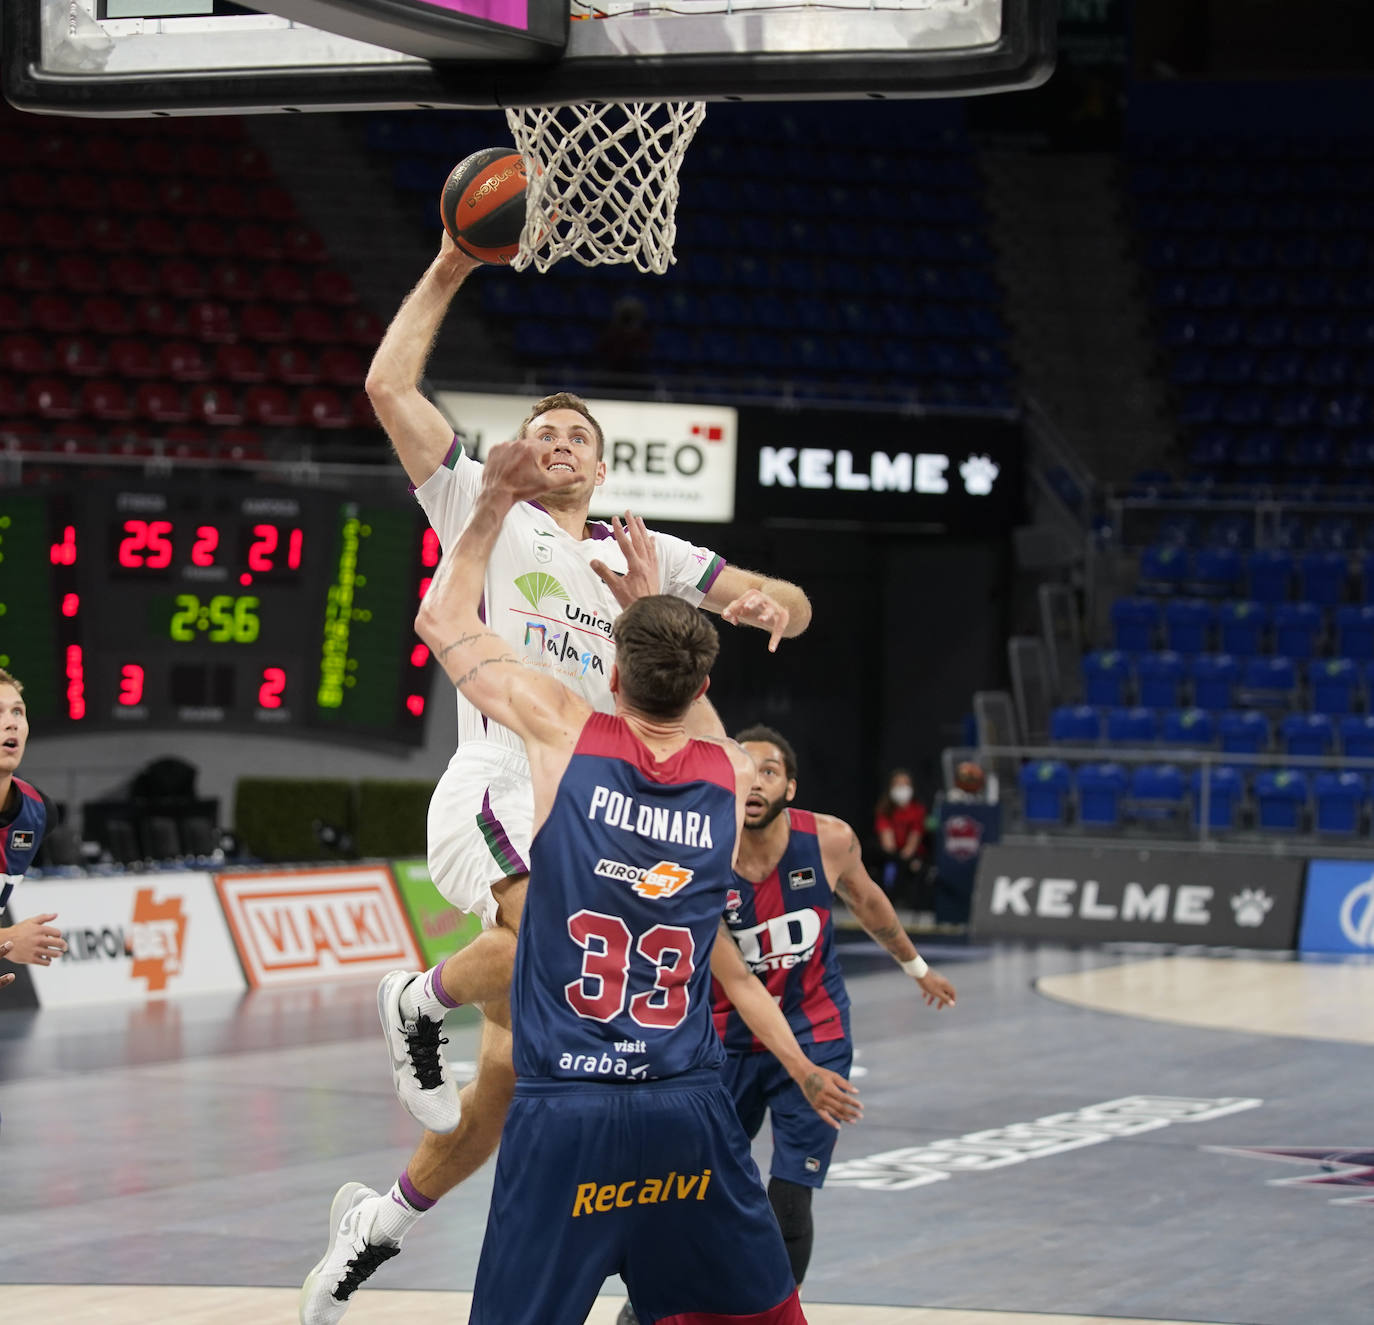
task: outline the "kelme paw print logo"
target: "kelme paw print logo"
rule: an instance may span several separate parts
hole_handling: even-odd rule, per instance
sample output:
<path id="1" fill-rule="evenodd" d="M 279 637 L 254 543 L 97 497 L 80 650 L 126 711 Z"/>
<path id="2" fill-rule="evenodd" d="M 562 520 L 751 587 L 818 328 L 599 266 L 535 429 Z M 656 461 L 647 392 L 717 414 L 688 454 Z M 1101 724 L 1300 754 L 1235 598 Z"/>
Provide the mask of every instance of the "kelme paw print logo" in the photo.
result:
<path id="1" fill-rule="evenodd" d="M 985 496 L 990 494 L 1000 471 L 998 466 L 986 455 L 973 454 L 969 456 L 960 466 L 959 470 L 967 493 L 972 496 Z"/>
<path id="2" fill-rule="evenodd" d="M 1237 925 L 1251 928 L 1260 926 L 1274 904 L 1274 899 L 1261 890 L 1255 889 L 1245 889 L 1231 898 L 1231 904 Z"/>

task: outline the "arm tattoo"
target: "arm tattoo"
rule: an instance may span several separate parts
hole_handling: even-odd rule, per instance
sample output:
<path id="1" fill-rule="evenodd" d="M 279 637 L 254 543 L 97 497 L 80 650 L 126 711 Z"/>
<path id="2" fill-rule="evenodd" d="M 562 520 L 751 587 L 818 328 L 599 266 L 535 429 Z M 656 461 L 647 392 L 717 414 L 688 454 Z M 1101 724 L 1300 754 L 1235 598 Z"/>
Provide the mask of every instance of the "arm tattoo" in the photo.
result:
<path id="1" fill-rule="evenodd" d="M 899 923 L 894 922 L 879 928 L 869 931 L 873 939 L 885 947 L 889 946 L 906 934 Z"/>
<path id="2" fill-rule="evenodd" d="M 512 655 L 506 654 L 499 657 L 483 659 L 467 672 L 455 680 L 455 685 L 460 689 L 474 680 L 481 669 L 495 663 L 509 663 L 514 664 L 520 661 Z"/>
<path id="3" fill-rule="evenodd" d="M 441 663 L 446 656 L 453 650 L 483 639 L 492 639 L 501 642 L 500 637 L 489 631 L 483 631 L 461 636 L 445 646 L 436 653 L 436 659 Z"/>

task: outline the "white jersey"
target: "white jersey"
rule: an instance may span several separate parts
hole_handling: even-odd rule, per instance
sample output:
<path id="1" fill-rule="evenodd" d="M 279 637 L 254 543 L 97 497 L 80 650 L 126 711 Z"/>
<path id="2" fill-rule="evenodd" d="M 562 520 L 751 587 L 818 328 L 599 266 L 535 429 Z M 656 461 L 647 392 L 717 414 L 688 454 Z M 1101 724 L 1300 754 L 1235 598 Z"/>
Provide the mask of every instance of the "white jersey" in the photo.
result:
<path id="1" fill-rule="evenodd" d="M 608 524 L 589 520 L 590 537 L 579 539 L 565 532 L 538 503 L 519 503 L 507 514 L 488 564 L 481 613 L 485 622 L 529 664 L 545 668 L 601 711 L 614 711 L 608 678 L 615 655 L 610 629 L 621 608 L 589 563 L 595 559 L 622 573 L 627 565 Z M 445 550 L 455 544 L 469 518 L 481 487 L 483 466 L 466 455 L 456 438 L 444 463 L 414 492 Z M 715 552 L 654 531 L 661 574 L 661 591 L 698 606 L 726 564 Z M 458 693 L 458 745 L 473 741 L 497 742 L 525 754 L 520 737 L 484 716 Z"/>

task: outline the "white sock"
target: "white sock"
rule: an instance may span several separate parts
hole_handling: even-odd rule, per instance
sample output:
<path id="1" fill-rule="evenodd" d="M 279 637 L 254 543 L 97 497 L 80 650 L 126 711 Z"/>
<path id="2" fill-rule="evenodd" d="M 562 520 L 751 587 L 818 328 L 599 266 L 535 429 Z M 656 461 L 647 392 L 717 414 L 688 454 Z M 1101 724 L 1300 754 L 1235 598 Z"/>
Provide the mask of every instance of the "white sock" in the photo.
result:
<path id="1" fill-rule="evenodd" d="M 382 1208 L 378 1210 L 373 1226 L 373 1232 L 390 1242 L 398 1245 L 404 1236 L 422 1216 L 425 1211 L 415 1207 L 404 1193 L 398 1180 L 382 1198 Z"/>
<path id="2" fill-rule="evenodd" d="M 399 1002 L 399 1009 L 403 1020 L 410 1021 L 421 1015 L 430 1020 L 442 1022 L 447 1011 L 460 1005 L 444 992 L 441 979 L 443 961 L 429 970 L 412 978 L 403 990 Z"/>

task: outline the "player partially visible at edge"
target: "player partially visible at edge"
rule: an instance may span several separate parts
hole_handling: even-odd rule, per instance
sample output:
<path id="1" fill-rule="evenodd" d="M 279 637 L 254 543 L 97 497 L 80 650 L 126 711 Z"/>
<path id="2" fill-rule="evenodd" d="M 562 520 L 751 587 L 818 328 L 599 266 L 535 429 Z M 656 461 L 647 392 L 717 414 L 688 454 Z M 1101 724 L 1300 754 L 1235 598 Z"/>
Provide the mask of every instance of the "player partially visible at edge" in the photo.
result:
<path id="1" fill-rule="evenodd" d="M 29 731 L 26 706 L 22 694 L 22 683 L 0 668 L 0 914 L 5 910 L 38 850 L 47 831 L 59 822 L 55 805 L 44 793 L 15 775 L 25 753 Z M 49 967 L 68 948 L 59 930 L 50 923 L 58 918 L 55 912 L 29 917 L 8 928 L 0 924 L 0 961 Z M 13 972 L 0 976 L 0 988 L 13 982 Z"/>
<path id="2" fill-rule="evenodd" d="M 835 948 L 831 893 L 841 898 L 861 925 L 916 983 L 927 1006 L 954 1006 L 956 994 L 951 982 L 926 964 L 903 929 L 889 899 L 865 870 L 856 833 L 840 818 L 791 808 L 797 785 L 797 758 L 788 740 L 773 729 L 756 724 L 735 737 L 754 760 L 758 771 L 747 798 L 743 833 L 725 914 L 726 923 L 747 964 L 767 985 L 811 1059 L 847 1077 L 853 1060 L 848 997 Z M 724 1075 L 746 1132 L 753 1138 L 771 1113 L 773 1146 L 768 1194 L 783 1234 L 798 1285 L 804 1280 L 813 1245 L 812 1192 L 823 1185 L 836 1139 L 833 1129 L 814 1126 L 814 1115 L 785 1072 L 736 1015 L 724 990 L 719 990 L 713 1015 L 728 1054 Z"/>
<path id="3" fill-rule="evenodd" d="M 399 1095 L 427 1132 L 389 1192 L 370 1193 L 344 1222 L 337 1196 L 328 1249 L 302 1291 L 301 1320 L 307 1325 L 332 1325 L 343 1317 L 352 1293 L 391 1255 L 420 1216 L 486 1161 L 496 1147 L 513 1086 L 507 996 L 526 879 L 533 810 L 528 762 L 520 738 L 458 696 L 459 746 L 432 796 L 428 822 L 428 864 L 437 887 L 454 906 L 480 916 L 485 934 L 419 980 L 387 977 L 378 995 Z M 602 431 L 581 400 L 565 393 L 538 401 L 518 432 L 544 441 L 549 474 L 560 479 L 537 502 L 514 505 L 502 523 L 482 585 L 485 621 L 524 660 L 547 670 L 580 693 L 593 708 L 611 710 L 612 625 L 618 612 L 637 594 L 665 592 L 769 632 L 769 648 L 805 629 L 812 613 L 804 592 L 791 584 L 727 565 L 713 553 L 630 522 L 627 528 L 587 520 L 592 494 L 605 477 Z M 477 264 L 443 236 L 440 252 L 394 318 L 374 358 L 367 382 L 368 393 L 443 547 L 453 547 L 478 498 L 484 468 L 465 454 L 448 423 L 418 387 L 431 347 L 455 293 Z M 444 1069 L 440 1040 L 443 1012 L 459 1002 L 479 1006 L 484 1017 L 475 1079 L 457 1097 Z M 632 584 L 620 577 L 636 547 L 661 569 L 657 584 Z"/>
<path id="4" fill-rule="evenodd" d="M 616 658 L 609 679 L 616 714 L 605 715 L 553 678 L 531 668 L 478 617 L 484 567 L 510 505 L 549 488 L 548 442 L 535 438 L 494 447 L 471 523 L 443 562 L 416 626 L 467 700 L 521 737 L 529 753 L 535 809 L 531 872 L 510 994 L 517 1084 L 501 1147 L 470 1319 L 473 1325 L 573 1325 L 584 1320 L 607 1276 L 620 1274 L 646 1320 L 792 1325 L 804 1321 L 786 1252 L 719 1071 L 723 1053 L 710 1016 L 710 982 L 741 966 L 732 943 L 716 941 L 755 765 L 737 744 L 689 735 L 689 710 L 706 689 L 718 646 L 714 628 L 690 605 L 660 594 L 635 601 L 615 622 Z"/>

